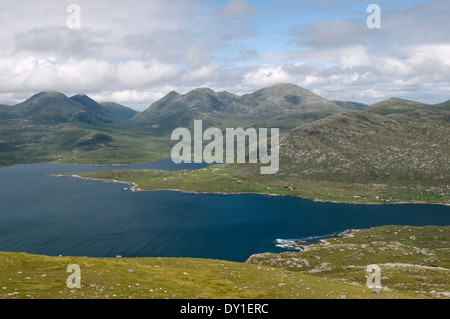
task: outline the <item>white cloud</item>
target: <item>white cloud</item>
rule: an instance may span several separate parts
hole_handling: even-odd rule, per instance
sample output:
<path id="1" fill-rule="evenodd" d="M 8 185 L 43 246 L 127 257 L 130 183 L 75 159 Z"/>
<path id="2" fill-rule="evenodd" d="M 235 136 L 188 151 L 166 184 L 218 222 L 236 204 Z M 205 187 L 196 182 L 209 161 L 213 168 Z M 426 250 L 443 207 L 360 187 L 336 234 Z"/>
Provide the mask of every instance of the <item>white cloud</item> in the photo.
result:
<path id="1" fill-rule="evenodd" d="M 281 82 L 291 82 L 316 92 L 320 92 L 325 98 L 334 99 L 355 100 L 370 103 L 376 102 L 377 100 L 394 96 L 427 101 L 431 103 L 441 102 L 449 98 L 450 76 L 450 45 L 443 44 L 439 45 L 425 45 L 408 48 L 407 53 L 402 57 L 391 55 L 383 56 L 369 53 L 369 48 L 361 46 L 338 49 L 342 56 L 334 65 L 328 66 L 318 63 L 306 63 L 271 65 L 265 65 L 249 71 L 243 75 L 243 83 L 248 86 L 257 88 Z M 434 87 L 448 95 L 438 98 L 432 92 Z M 447 85 L 447 89 L 442 90 Z"/>
<path id="2" fill-rule="evenodd" d="M 71 59 L 62 63 L 56 63 L 50 59 L 38 59 L 31 57 L 27 57 L 24 62 L 20 61 L 14 62 L 12 68 L 22 72 L 15 72 L 15 76 L 11 80 L 19 82 L 22 90 L 35 91 L 52 90 L 56 87 L 63 91 L 71 91 L 76 90 L 78 91 L 102 89 L 105 84 L 110 83 L 111 79 L 114 74 L 114 69 L 108 62 L 91 59 L 78 61 Z"/>
<path id="3" fill-rule="evenodd" d="M 254 8 L 245 0 L 229 0 L 226 6 L 223 8 L 222 12 L 225 17 L 229 19 L 236 20 L 247 19 L 251 17 L 254 12 Z"/>
<path id="4" fill-rule="evenodd" d="M 374 61 L 374 57 L 368 53 L 368 47 L 361 45 L 353 46 L 344 48 L 340 50 L 340 56 L 339 60 L 338 65 L 344 69 L 356 67 L 367 66 L 373 65 Z"/>
<path id="5" fill-rule="evenodd" d="M 386 57 L 381 59 L 378 68 L 381 74 L 390 77 L 408 77 L 413 75 L 415 69 L 411 65 L 400 59 L 395 57 Z"/>
<path id="6" fill-rule="evenodd" d="M 178 74 L 178 69 L 174 66 L 154 60 L 147 62 L 133 60 L 118 64 L 116 75 L 117 81 L 120 86 L 131 88 L 138 88 L 150 85 L 162 81 L 169 80 Z"/>
<path id="7" fill-rule="evenodd" d="M 179 71 L 177 67 L 154 60 L 148 62 L 136 61 L 129 61 L 115 65 L 106 61 L 92 59 L 80 60 L 73 59 L 57 61 L 49 58 L 39 58 L 28 56 L 20 58 L 0 58 L 0 79 L 3 83 L 0 87 L 0 92 L 5 93 L 12 89 L 20 87 L 19 92 L 32 92 L 57 89 L 66 92 L 86 93 L 111 90 L 112 89 L 121 91 L 125 88 L 139 88 L 154 84 L 160 81 L 168 80 L 176 76 Z"/>
<path id="8" fill-rule="evenodd" d="M 147 91 L 127 90 L 123 90 L 121 91 L 116 91 L 109 95 L 101 95 L 98 97 L 100 100 L 111 101 L 115 101 L 119 103 L 129 102 L 136 103 L 145 102 L 153 100 L 162 99 L 165 95 L 164 91 L 159 90 Z"/>
<path id="9" fill-rule="evenodd" d="M 318 49 L 329 48 L 336 48 L 363 43 L 375 35 L 379 33 L 366 27 L 365 22 L 359 21 L 329 20 L 306 25 L 308 26 L 293 31 L 296 43 L 301 46 L 305 45 L 311 47 Z"/>
<path id="10" fill-rule="evenodd" d="M 202 81 L 211 81 L 215 79 L 218 71 L 219 71 L 220 67 L 218 64 L 208 64 L 210 65 L 205 65 L 200 67 L 200 68 L 193 70 L 183 76 L 183 79 L 186 83 Z"/>
<path id="11" fill-rule="evenodd" d="M 267 65 L 269 66 L 263 66 L 254 71 L 247 72 L 243 76 L 243 81 L 244 85 L 247 85 L 253 87 L 263 87 L 272 85 L 278 83 L 282 83 L 293 82 L 294 78 L 281 66 Z"/>
<path id="12" fill-rule="evenodd" d="M 207 48 L 207 47 L 196 45 L 192 45 L 189 49 L 186 54 L 186 64 L 187 68 L 192 69 L 197 69 L 203 67 L 208 64 L 210 63 L 211 55 L 211 49 Z"/>
<path id="13" fill-rule="evenodd" d="M 21 51 L 37 53 L 38 54 L 56 54 L 63 57 L 77 57 L 84 58 L 98 54 L 101 45 L 92 38 L 96 37 L 93 32 L 86 28 L 79 30 L 70 29 L 66 27 L 59 27 L 47 26 L 40 28 L 34 28 L 25 32 L 20 32 L 14 36 L 15 44 L 15 50 L 19 52 Z"/>

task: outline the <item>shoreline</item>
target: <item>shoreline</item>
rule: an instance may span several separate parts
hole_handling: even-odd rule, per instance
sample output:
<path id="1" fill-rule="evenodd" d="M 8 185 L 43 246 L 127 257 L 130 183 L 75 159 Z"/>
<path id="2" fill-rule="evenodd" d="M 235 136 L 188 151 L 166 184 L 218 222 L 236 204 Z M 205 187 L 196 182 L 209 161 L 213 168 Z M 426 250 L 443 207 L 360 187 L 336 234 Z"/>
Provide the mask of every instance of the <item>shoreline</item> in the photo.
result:
<path id="1" fill-rule="evenodd" d="M 130 185 L 133 187 L 137 187 L 138 186 L 136 183 L 124 181 L 120 181 L 112 179 L 103 179 L 95 178 L 85 177 L 75 174 L 50 174 L 50 176 L 59 177 L 69 177 L 81 179 L 86 180 L 98 181 L 114 183 L 120 183 Z M 140 189 L 139 189 L 139 191 L 144 191 Z"/>
<path id="2" fill-rule="evenodd" d="M 64 174 L 49 174 L 52 176 L 62 177 L 63 176 L 71 176 L 77 178 L 89 180 L 106 181 L 131 185 L 130 191 L 174 191 L 191 194 L 208 194 L 231 195 L 254 194 L 270 196 L 276 196 L 297 197 L 302 199 L 311 200 L 317 202 L 343 204 L 375 205 L 396 204 L 400 204 L 441 205 L 450 207 L 450 203 L 431 203 L 429 202 L 416 200 L 412 201 L 402 201 L 383 203 L 367 202 L 345 201 L 327 200 L 316 198 L 306 197 L 299 195 L 275 194 L 271 193 L 249 192 L 202 192 L 179 189 L 160 189 L 144 190 L 139 188 L 138 185 L 132 182 L 107 179 L 99 179 L 84 177 L 78 175 Z M 142 164 L 83 164 L 77 163 L 45 162 L 45 164 L 65 164 L 85 166 L 98 167 L 108 166 L 117 167 L 123 166 L 144 165 Z M 26 165 L 28 164 L 16 164 L 1 166 L 0 167 L 8 167 L 18 165 Z M 156 162 L 164 160 L 157 160 Z"/>
<path id="3" fill-rule="evenodd" d="M 321 245 L 326 245 L 324 246 L 330 245 L 330 242 L 327 241 L 327 239 L 340 238 L 347 238 L 354 237 L 354 235 L 362 230 L 363 229 L 348 229 L 338 234 L 334 237 L 327 238 L 318 240 L 318 244 Z"/>
<path id="4" fill-rule="evenodd" d="M 149 162 L 133 164 L 82 164 L 78 163 L 60 162 L 47 162 L 44 164 L 53 164 L 72 165 L 84 166 L 93 167 L 106 167 L 110 166 L 112 167 L 116 167 L 125 166 L 123 167 L 129 166 L 142 165 L 159 162 L 159 161 L 163 161 L 162 160 L 158 160 L 154 162 Z"/>
<path id="5" fill-rule="evenodd" d="M 323 200 L 321 199 L 304 197 L 300 195 L 295 195 L 275 194 L 271 193 L 249 192 L 204 192 L 192 191 L 181 189 L 160 189 L 144 190 L 138 187 L 139 185 L 133 182 L 124 181 L 120 181 L 112 179 L 105 179 L 85 177 L 75 174 L 51 174 L 51 176 L 62 177 L 70 177 L 88 180 L 108 182 L 117 183 L 127 184 L 131 186 L 129 190 L 134 191 L 150 192 L 153 191 L 172 191 L 184 193 L 189 194 L 206 194 L 229 195 L 238 195 L 253 194 L 269 196 L 275 196 L 296 197 L 307 200 L 311 200 L 315 202 L 343 204 L 366 205 L 382 205 L 399 204 L 438 205 L 450 206 L 450 203 L 430 203 L 423 201 L 405 201 L 384 203 L 362 202 L 340 201 Z"/>
<path id="6" fill-rule="evenodd" d="M 327 239 L 341 238 L 354 237 L 354 233 L 355 234 L 363 229 L 355 229 L 347 229 L 343 231 L 330 236 L 326 235 L 322 239 L 314 240 L 304 240 L 288 239 L 283 241 L 291 241 L 292 245 L 275 245 L 278 247 L 285 249 L 287 248 L 288 251 L 294 249 L 298 252 L 303 252 L 311 250 L 311 246 L 318 245 L 322 245 L 326 246 L 330 244 Z"/>

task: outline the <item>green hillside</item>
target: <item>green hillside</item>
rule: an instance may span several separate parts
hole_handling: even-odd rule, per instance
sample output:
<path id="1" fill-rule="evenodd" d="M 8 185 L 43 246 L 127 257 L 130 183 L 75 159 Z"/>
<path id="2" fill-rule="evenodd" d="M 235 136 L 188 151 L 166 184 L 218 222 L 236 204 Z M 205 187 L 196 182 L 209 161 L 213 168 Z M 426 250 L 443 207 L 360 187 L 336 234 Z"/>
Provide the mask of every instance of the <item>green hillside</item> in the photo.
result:
<path id="1" fill-rule="evenodd" d="M 369 105 L 362 103 L 355 102 L 351 101 L 341 101 L 334 100 L 330 101 L 340 106 L 345 109 L 350 110 L 362 110 L 366 109 Z"/>
<path id="2" fill-rule="evenodd" d="M 161 141 L 156 137 L 151 137 L 144 130 L 131 127 L 127 121 L 138 112 L 118 104 L 112 104 L 101 105 L 85 95 L 77 95 L 70 98 L 58 92 L 42 92 L 23 102 L 13 106 L 0 106 L 0 166 L 22 163 L 53 162 L 58 162 L 88 164 L 122 164 L 145 163 L 165 158 L 170 151 L 165 140 Z"/>
<path id="3" fill-rule="evenodd" d="M 388 114 L 409 112 L 421 110 L 450 110 L 450 105 L 449 101 L 437 104 L 428 104 L 396 98 L 390 98 L 390 99 L 378 102 L 373 104 L 366 108 L 367 111 L 383 115 L 388 115 Z"/>
<path id="4" fill-rule="evenodd" d="M 76 123 L 61 123 L 53 125 L 47 125 L 32 123 L 18 119 L 9 119 L 0 123 L 0 166 L 24 163 L 58 162 L 63 163 L 96 164 L 125 164 L 146 163 L 167 158 L 170 153 L 170 146 L 165 138 L 151 136 L 146 133 L 128 126 L 116 124 L 100 125 L 92 125 Z"/>
<path id="5" fill-rule="evenodd" d="M 117 103 L 111 102 L 104 102 L 99 104 L 102 106 L 110 112 L 114 118 L 123 120 L 127 120 L 133 118 L 136 114 L 137 116 L 138 112 L 130 108 Z"/>

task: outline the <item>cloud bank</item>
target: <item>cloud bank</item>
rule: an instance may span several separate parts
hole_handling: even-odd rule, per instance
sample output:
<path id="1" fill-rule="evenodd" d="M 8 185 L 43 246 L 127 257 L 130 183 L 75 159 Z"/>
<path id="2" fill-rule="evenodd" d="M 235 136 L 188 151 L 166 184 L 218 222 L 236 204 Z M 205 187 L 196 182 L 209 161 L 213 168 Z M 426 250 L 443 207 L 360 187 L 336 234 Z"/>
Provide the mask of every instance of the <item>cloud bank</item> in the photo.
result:
<path id="1" fill-rule="evenodd" d="M 60 91 L 67 94 L 85 93 L 102 101 L 113 101 L 143 109 L 172 90 L 183 93 L 197 87 L 210 87 L 215 90 L 226 90 L 240 95 L 275 83 L 288 82 L 304 87 L 329 99 L 352 100 L 369 103 L 394 96 L 436 104 L 450 98 L 450 35 L 447 31 L 450 2 L 444 1 L 405 2 L 402 6 L 389 0 L 381 2 L 382 29 L 367 29 L 365 6 L 355 1 L 337 1 L 305 2 L 302 8 L 292 0 L 251 2 L 247 0 L 214 1 L 178 0 L 170 1 L 155 0 L 149 1 L 133 0 L 125 2 L 91 1 L 76 1 L 81 9 L 81 29 L 71 29 L 66 26 L 68 2 L 55 0 L 31 1 L 20 0 L 0 3 L 0 40 L 3 44 L 0 49 L 0 103 L 14 104 L 37 92 L 47 90 Z"/>

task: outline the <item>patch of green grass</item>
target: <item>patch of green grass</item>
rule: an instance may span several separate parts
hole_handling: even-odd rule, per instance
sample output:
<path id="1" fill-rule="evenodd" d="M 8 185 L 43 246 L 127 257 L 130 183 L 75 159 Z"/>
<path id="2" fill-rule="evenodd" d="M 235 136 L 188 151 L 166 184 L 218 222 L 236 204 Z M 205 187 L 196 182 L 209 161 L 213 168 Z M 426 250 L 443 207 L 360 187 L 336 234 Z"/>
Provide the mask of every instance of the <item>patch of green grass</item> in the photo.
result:
<path id="1" fill-rule="evenodd" d="M 395 113 L 411 112 L 418 109 L 422 109 L 427 107 L 431 108 L 432 106 L 423 103 L 412 101 L 396 98 L 391 98 L 371 105 L 365 110 L 372 112 L 384 115 Z"/>
<path id="2" fill-rule="evenodd" d="M 189 171 L 168 171 L 144 170 L 128 171 L 124 170 L 99 172 L 80 174 L 83 177 L 97 179 L 104 179 L 131 182 L 138 184 L 138 188 L 142 190 L 182 190 L 190 192 L 235 193 L 239 193 L 243 192 L 247 193 L 256 192 L 254 193 L 268 192 L 266 186 L 251 182 L 242 181 L 235 177 L 219 170 L 221 168 L 209 167 L 208 168 Z M 273 191 L 280 193 L 287 193 L 286 189 L 281 188 Z"/>

